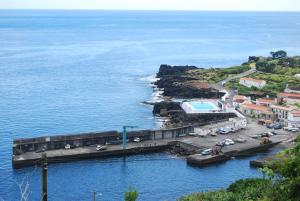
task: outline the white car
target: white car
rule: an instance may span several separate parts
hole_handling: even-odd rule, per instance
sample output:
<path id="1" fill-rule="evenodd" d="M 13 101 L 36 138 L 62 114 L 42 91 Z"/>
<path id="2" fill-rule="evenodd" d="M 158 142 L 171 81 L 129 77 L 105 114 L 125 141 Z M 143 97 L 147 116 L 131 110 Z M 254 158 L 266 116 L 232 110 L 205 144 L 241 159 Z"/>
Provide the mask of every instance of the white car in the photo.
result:
<path id="1" fill-rule="evenodd" d="M 208 149 L 206 149 L 201 152 L 201 155 L 208 155 L 212 153 L 212 149 L 210 148 Z"/>
<path id="2" fill-rule="evenodd" d="M 106 146 L 98 145 L 96 147 L 97 152 L 98 151 L 106 150 L 108 148 Z"/>
<path id="3" fill-rule="evenodd" d="M 66 144 L 65 147 L 65 149 L 71 149 L 71 148 L 70 144 Z"/>
<path id="4" fill-rule="evenodd" d="M 138 143 L 142 141 L 141 138 L 137 137 L 136 136 L 133 140 L 133 142 L 134 142 Z"/>
<path id="5" fill-rule="evenodd" d="M 192 132 L 187 135 L 191 136 L 197 136 L 197 133 Z"/>
<path id="6" fill-rule="evenodd" d="M 300 130 L 299 128 L 293 127 L 284 127 L 283 129 L 288 131 L 297 132 Z"/>
<path id="7" fill-rule="evenodd" d="M 228 145 L 226 146 L 230 145 L 234 145 L 235 143 L 233 140 L 229 139 L 225 139 L 225 145 Z"/>
<path id="8" fill-rule="evenodd" d="M 239 143 L 245 143 L 246 141 L 246 139 L 242 138 L 237 138 L 235 141 Z"/>

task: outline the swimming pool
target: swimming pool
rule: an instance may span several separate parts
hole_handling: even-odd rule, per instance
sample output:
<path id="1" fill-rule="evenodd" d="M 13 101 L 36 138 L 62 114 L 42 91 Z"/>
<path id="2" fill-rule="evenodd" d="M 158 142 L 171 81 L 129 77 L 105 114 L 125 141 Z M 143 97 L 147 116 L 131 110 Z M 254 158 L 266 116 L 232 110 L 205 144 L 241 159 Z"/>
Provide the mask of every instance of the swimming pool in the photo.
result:
<path id="1" fill-rule="evenodd" d="M 211 113 L 215 112 L 220 111 L 220 108 L 216 105 L 218 104 L 211 101 L 193 101 L 191 102 L 183 102 L 181 106 L 184 111 L 189 114 L 192 113 Z"/>
<path id="2" fill-rule="evenodd" d="M 192 109 L 201 110 L 211 110 L 215 108 L 212 104 L 213 103 L 205 102 L 193 102 L 189 104 L 194 108 Z"/>

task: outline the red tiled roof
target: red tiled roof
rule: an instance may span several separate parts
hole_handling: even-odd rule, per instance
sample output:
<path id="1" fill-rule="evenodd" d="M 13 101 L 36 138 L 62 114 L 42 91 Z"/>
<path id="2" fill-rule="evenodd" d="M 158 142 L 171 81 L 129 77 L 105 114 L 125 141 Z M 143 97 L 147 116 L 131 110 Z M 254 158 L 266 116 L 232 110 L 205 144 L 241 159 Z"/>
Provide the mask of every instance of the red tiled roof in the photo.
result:
<path id="1" fill-rule="evenodd" d="M 291 111 L 297 108 L 294 106 L 285 106 L 275 105 L 271 105 L 271 108 L 279 109 L 280 110 Z"/>
<path id="2" fill-rule="evenodd" d="M 279 93 L 278 96 L 286 98 L 299 99 L 300 99 L 300 93 L 289 93 L 281 92 L 283 93 Z"/>
<path id="3" fill-rule="evenodd" d="M 235 95 L 233 98 L 233 100 L 246 100 L 249 99 L 245 96 L 239 95 Z"/>
<path id="4" fill-rule="evenodd" d="M 252 78 L 245 77 L 241 77 L 243 78 L 240 78 L 240 80 L 245 80 L 258 83 L 262 83 L 266 81 L 263 80 L 260 80 Z"/>
<path id="5" fill-rule="evenodd" d="M 262 98 L 258 98 L 257 100 L 256 98 L 256 101 L 264 103 L 274 103 L 275 101 L 275 99 Z"/>
<path id="6" fill-rule="evenodd" d="M 269 107 L 254 104 L 250 103 L 247 103 L 243 104 L 243 107 L 247 109 L 262 111 L 266 112 L 271 110 L 268 108 Z"/>

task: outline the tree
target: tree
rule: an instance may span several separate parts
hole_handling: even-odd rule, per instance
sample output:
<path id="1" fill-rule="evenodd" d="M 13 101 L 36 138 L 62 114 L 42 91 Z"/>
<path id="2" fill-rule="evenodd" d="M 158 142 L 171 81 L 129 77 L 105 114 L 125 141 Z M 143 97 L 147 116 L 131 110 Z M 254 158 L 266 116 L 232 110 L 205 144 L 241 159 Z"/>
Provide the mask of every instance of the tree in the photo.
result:
<path id="1" fill-rule="evenodd" d="M 125 197 L 124 195 L 125 201 L 136 201 L 138 197 L 138 193 L 135 189 L 131 188 L 128 188 L 130 189 L 126 192 L 125 193 Z"/>
<path id="2" fill-rule="evenodd" d="M 276 52 L 271 51 L 270 54 L 271 55 L 273 59 L 277 59 L 287 57 L 287 52 L 284 51 L 284 50 L 280 50 L 278 51 L 274 51 Z"/>

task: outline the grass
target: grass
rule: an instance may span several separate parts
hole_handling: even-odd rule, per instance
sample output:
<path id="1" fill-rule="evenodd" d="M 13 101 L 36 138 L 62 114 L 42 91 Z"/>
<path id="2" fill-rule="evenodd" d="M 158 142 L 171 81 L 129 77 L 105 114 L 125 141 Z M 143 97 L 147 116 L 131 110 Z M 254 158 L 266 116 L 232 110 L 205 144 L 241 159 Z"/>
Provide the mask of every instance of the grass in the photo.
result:
<path id="1" fill-rule="evenodd" d="M 199 69 L 191 70 L 187 72 L 187 76 L 198 79 L 198 80 L 205 81 L 211 83 L 216 83 L 225 79 L 229 77 L 230 76 L 238 74 L 246 71 L 250 69 L 251 68 L 247 65 L 243 65 L 245 66 L 235 66 L 227 68 L 215 68 L 203 69 Z"/>

